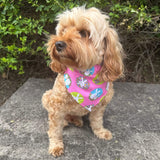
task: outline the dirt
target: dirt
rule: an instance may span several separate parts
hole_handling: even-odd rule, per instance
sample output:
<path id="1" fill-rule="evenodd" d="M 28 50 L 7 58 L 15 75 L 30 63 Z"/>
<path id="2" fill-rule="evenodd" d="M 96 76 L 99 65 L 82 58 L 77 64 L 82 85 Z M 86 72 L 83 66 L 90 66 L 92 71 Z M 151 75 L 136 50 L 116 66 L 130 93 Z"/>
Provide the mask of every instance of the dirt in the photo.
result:
<path id="1" fill-rule="evenodd" d="M 5 73 L 2 75 L 0 75 L 0 106 L 16 91 L 19 87 L 23 85 L 26 80 L 31 77 L 38 78 L 45 78 L 54 80 L 56 76 L 56 73 L 53 73 L 48 67 L 44 66 L 43 65 L 42 69 L 39 69 L 34 66 L 26 68 L 25 69 L 25 73 L 23 75 L 19 75 L 15 72 L 11 71 L 12 72 L 9 72 L 8 78 Z"/>

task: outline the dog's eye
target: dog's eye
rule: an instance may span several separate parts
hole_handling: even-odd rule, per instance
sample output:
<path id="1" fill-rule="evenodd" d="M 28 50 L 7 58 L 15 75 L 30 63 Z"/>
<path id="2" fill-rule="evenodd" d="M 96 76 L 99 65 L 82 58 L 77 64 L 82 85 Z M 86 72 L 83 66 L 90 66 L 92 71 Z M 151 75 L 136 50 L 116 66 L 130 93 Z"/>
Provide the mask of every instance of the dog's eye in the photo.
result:
<path id="1" fill-rule="evenodd" d="M 83 30 L 81 30 L 80 32 L 79 30 L 79 35 L 80 33 L 81 37 L 85 38 L 87 35 L 87 31 Z"/>

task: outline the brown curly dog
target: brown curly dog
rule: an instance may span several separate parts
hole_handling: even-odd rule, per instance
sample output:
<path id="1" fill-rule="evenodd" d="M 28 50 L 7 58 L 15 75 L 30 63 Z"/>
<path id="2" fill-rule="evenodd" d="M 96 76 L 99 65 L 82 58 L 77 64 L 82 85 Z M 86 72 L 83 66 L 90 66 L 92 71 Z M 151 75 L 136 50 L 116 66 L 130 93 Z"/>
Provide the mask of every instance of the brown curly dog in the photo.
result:
<path id="1" fill-rule="evenodd" d="M 51 58 L 51 62 L 50 66 L 53 71 L 58 73 L 57 77 L 54 84 L 53 89 L 46 91 L 42 98 L 43 107 L 44 106 L 48 112 L 49 120 L 49 129 L 48 133 L 49 137 L 49 153 L 55 156 L 60 156 L 64 151 L 64 147 L 62 135 L 63 127 L 69 123 L 73 123 L 77 126 L 81 127 L 83 125 L 82 116 L 89 114 L 90 125 L 95 135 L 101 139 L 110 140 L 112 136 L 111 132 L 103 127 L 103 115 L 106 107 L 112 98 L 113 94 L 114 94 L 112 82 L 119 78 L 123 75 L 123 51 L 122 46 L 119 41 L 117 33 L 113 27 L 109 25 L 109 17 L 97 9 L 93 8 L 86 9 L 85 7 L 77 7 L 68 12 L 68 10 L 61 14 L 57 18 L 58 24 L 56 28 L 56 35 L 50 35 L 47 45 L 47 49 Z M 83 86 L 76 89 L 80 91 L 83 87 L 87 81 L 87 75 L 82 74 L 95 66 L 100 66 L 98 73 L 98 82 L 103 82 L 96 85 L 108 83 L 107 93 L 105 93 L 99 102 L 94 107 L 90 104 L 87 106 L 93 107 L 91 111 L 85 107 L 80 104 L 78 100 L 70 93 L 67 85 L 71 83 L 71 79 L 65 82 L 64 75 L 67 69 L 67 72 L 69 69 L 77 71 L 72 74 L 74 79 L 74 73 L 81 74 L 81 79 L 83 83 L 79 83 Z M 91 96 L 96 100 L 101 97 L 99 96 Z M 96 93 L 100 93 L 98 89 Z M 81 94 L 77 94 L 78 97 Z M 82 96 L 80 100 L 83 100 Z"/>

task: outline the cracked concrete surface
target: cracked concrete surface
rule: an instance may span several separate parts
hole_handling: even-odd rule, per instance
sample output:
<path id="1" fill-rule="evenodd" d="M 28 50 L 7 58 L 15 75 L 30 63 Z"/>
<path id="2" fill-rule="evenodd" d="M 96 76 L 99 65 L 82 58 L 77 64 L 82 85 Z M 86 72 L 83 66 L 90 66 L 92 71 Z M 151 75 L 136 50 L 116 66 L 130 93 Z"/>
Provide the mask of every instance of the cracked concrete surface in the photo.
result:
<path id="1" fill-rule="evenodd" d="M 107 107 L 104 118 L 104 126 L 112 132 L 114 138 L 110 141 L 101 140 L 94 136 L 89 126 L 88 117 L 84 117 L 84 126 L 81 128 L 75 127 L 71 125 L 65 128 L 63 134 L 65 149 L 65 154 L 59 158 L 55 158 L 49 155 L 48 154 L 48 138 L 47 133 L 48 127 L 46 110 L 42 108 L 41 101 L 41 97 L 44 92 L 52 87 L 52 82 L 42 79 L 37 79 L 31 78 L 10 97 L 0 108 L 0 160 L 55 160 L 53 159 L 62 160 L 160 160 L 160 88 L 160 84 L 148 84 L 126 83 L 117 82 L 114 86 L 115 90 L 115 95 L 111 102 Z"/>

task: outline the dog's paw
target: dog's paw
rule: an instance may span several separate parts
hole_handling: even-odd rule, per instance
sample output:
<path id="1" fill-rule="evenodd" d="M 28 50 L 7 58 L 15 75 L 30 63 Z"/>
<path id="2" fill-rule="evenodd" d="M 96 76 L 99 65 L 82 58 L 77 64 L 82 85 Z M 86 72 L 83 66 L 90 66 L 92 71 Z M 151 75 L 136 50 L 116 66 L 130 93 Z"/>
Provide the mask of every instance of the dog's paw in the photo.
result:
<path id="1" fill-rule="evenodd" d="M 61 146 L 56 146 L 54 147 L 49 147 L 49 154 L 51 154 L 55 157 L 61 156 L 64 152 L 64 148 Z"/>
<path id="2" fill-rule="evenodd" d="M 108 130 L 103 128 L 103 129 L 94 130 L 94 132 L 98 138 L 107 140 L 111 140 L 112 138 L 112 133 Z"/>
<path id="3" fill-rule="evenodd" d="M 113 139 L 112 138 L 112 133 L 110 131 L 106 130 L 106 132 L 104 134 L 104 139 L 109 140 Z"/>

